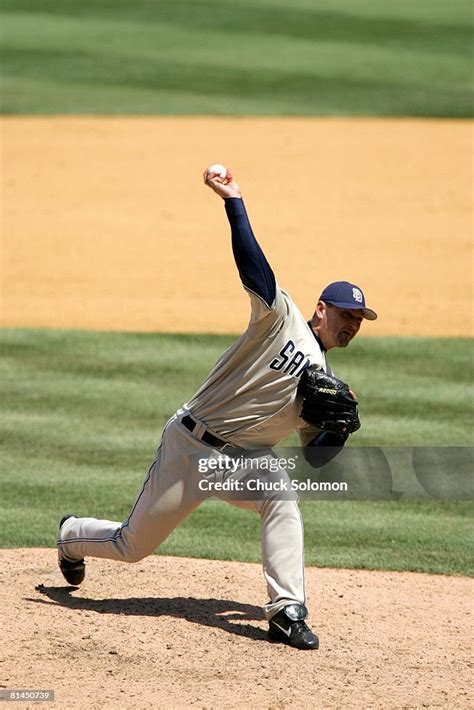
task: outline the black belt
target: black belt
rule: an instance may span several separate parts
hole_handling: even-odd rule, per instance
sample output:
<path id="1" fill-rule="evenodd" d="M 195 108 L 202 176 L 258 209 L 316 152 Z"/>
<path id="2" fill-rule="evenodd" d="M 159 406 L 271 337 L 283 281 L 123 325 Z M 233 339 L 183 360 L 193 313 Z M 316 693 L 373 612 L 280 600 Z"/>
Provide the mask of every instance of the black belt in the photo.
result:
<path id="1" fill-rule="evenodd" d="M 225 447 L 234 448 L 238 448 L 233 445 L 218 437 L 212 434 L 207 430 L 205 430 L 201 437 L 198 437 L 207 444 L 215 448 L 219 449 Z M 194 418 L 189 415 L 184 416 L 180 422 L 193 434 L 198 422 Z"/>

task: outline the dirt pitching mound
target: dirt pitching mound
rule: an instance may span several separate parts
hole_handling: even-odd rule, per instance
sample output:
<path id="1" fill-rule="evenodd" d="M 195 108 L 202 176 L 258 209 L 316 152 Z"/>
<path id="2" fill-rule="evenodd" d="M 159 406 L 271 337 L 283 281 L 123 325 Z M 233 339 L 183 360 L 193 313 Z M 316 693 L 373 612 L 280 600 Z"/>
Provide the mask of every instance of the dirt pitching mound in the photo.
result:
<path id="1" fill-rule="evenodd" d="M 321 637 L 320 651 L 302 652 L 266 641 L 266 624 L 260 607 L 265 601 L 261 565 L 153 556 L 133 566 L 90 558 L 86 580 L 80 589 L 66 586 L 58 570 L 53 549 L 1 550 L 0 555 L 0 612 L 5 622 L 3 651 L 0 666 L 0 688 L 54 690 L 58 708 L 299 708 L 366 708 L 469 707 L 469 615 L 472 581 L 466 578 L 394 573 L 308 568 L 306 578 L 312 624 Z"/>

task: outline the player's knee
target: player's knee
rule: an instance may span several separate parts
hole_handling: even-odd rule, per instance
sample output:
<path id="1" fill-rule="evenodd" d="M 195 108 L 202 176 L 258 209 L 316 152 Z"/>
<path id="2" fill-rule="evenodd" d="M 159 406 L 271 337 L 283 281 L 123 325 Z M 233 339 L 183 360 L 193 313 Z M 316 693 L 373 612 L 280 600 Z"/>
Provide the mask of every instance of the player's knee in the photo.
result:
<path id="1" fill-rule="evenodd" d="M 131 563 L 135 563 L 140 561 L 147 555 L 142 555 L 141 553 L 135 552 L 127 552 L 124 556 L 124 562 Z"/>
<path id="2" fill-rule="evenodd" d="M 126 547 L 123 551 L 123 561 L 129 563 L 135 563 L 140 561 L 151 554 L 154 551 L 142 548 L 130 547 Z"/>

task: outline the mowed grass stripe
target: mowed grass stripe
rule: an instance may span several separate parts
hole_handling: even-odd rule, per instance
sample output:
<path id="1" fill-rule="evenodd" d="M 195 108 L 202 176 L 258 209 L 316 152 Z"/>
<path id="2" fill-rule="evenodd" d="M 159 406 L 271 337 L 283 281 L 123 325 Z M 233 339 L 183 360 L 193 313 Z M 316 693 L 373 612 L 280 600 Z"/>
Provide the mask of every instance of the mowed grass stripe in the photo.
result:
<path id="1" fill-rule="evenodd" d="M 467 116 L 472 114 L 469 14 L 463 2 L 453 3 L 450 15 L 435 6 L 431 16 L 392 2 L 387 3 L 393 14 L 373 8 L 360 16 L 352 3 L 312 7 L 301 0 L 286 6 L 278 2 L 243 3 L 178 1 L 153 3 L 142 0 L 132 4 L 123 2 L 76 3 L 68 0 L 37 3 L 3 1 L 2 93 L 4 113 L 177 113 L 317 115 L 322 114 Z"/>
<path id="2" fill-rule="evenodd" d="M 9 329 L 0 331 L 2 351 L 2 455 L 0 465 L 0 546 L 54 546 L 59 516 L 66 511 L 121 521 L 126 517 L 153 456 L 163 424 L 176 408 L 192 395 L 223 350 L 235 340 L 234 336 L 193 336 Z M 331 352 L 333 367 L 359 391 L 363 426 L 350 445 L 470 444 L 469 391 L 471 387 L 472 340 L 386 338 L 355 341 L 348 350 Z M 472 574 L 472 502 L 451 503 L 402 501 L 396 502 L 303 502 L 307 564 L 465 574 Z M 260 559 L 259 517 L 211 499 L 179 527 L 158 551 L 162 554 L 256 561 Z M 422 412 L 412 392 L 424 394 Z"/>
<path id="3" fill-rule="evenodd" d="M 230 0 L 200 0 L 199 4 L 192 0 L 137 0 L 133 4 L 125 0 L 96 0 L 92 3 L 78 3 L 74 0 L 41 0 L 40 13 L 48 16 L 76 18 L 108 22 L 112 19 L 129 24 L 135 22 L 162 23 L 166 25 L 197 30 L 215 29 L 231 33 L 241 32 L 275 36 L 281 35 L 316 40 L 332 40 L 348 42 L 357 37 L 362 44 L 393 44 L 399 47 L 401 38 L 415 47 L 436 45 L 436 34 L 442 30 L 449 49 L 457 53 L 466 51 L 470 41 L 469 21 L 471 17 L 469 3 L 456 1 L 450 3 L 450 12 L 446 13 L 441 3 L 431 0 L 429 13 L 410 4 L 387 0 L 381 10 L 373 2 L 370 11 L 360 12 L 355 4 L 348 1 L 335 4 L 329 0 L 319 2 L 317 6 L 305 0 L 295 0 L 291 4 L 275 1 L 249 0 L 236 3 Z M 5 13 L 38 12 L 38 4 L 29 0 L 2 0 L 1 8 Z M 460 37 L 464 38 L 464 46 L 459 44 Z"/>
<path id="4" fill-rule="evenodd" d="M 25 435 L 41 443 L 52 429 L 51 417 L 63 421 L 57 432 L 57 441 L 68 447 L 80 447 L 91 438 L 97 443 L 97 431 L 126 440 L 141 436 L 140 432 L 158 432 L 177 407 L 192 396 L 222 352 L 235 340 L 234 336 L 187 336 L 160 334 L 94 333 L 70 331 L 4 329 L 0 334 L 3 352 L 2 373 L 2 409 L 10 445 Z M 425 445 L 467 445 L 471 443 L 472 423 L 472 340 L 468 339 L 359 338 L 346 350 L 332 350 L 329 359 L 337 374 L 350 383 L 359 396 L 363 427 L 351 441 L 351 445 L 394 446 Z M 287 443 L 297 443 L 293 435 Z"/>

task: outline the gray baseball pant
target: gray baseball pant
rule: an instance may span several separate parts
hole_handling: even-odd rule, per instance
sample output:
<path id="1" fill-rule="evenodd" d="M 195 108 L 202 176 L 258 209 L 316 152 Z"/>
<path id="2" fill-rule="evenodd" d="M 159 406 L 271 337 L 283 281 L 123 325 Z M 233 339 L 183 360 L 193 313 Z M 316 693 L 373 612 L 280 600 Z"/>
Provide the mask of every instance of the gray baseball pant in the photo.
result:
<path id="1" fill-rule="evenodd" d="M 232 505 L 255 511 L 261 516 L 261 546 L 264 575 L 270 600 L 264 607 L 266 618 L 270 618 L 289 603 L 305 603 L 303 526 L 296 495 L 287 500 L 271 492 L 256 500 L 237 500 L 224 493 L 206 493 L 199 490 L 199 482 L 204 479 L 197 466 L 198 459 L 208 459 L 210 447 L 193 436 L 180 422 L 182 416 L 179 412 L 166 425 L 157 454 L 127 519 L 123 523 L 92 518 L 69 518 L 62 526 L 58 543 L 59 556 L 73 560 L 91 556 L 129 562 L 136 562 L 151 554 L 164 541 L 177 525 L 196 509 L 205 498 L 216 495 Z M 248 470 L 231 473 L 235 480 L 248 478 Z M 280 470 L 279 477 L 287 477 L 286 472 Z M 219 476 L 219 472 L 213 472 L 211 478 Z"/>

